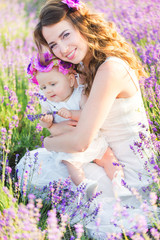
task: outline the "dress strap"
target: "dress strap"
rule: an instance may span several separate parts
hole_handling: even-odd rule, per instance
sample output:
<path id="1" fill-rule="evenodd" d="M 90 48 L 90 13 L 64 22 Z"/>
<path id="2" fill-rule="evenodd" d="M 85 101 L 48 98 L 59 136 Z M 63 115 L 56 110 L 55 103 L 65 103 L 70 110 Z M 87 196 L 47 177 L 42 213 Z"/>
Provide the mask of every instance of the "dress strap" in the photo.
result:
<path id="1" fill-rule="evenodd" d="M 78 72 L 75 76 L 77 83 L 78 87 L 80 84 L 79 79 L 79 75 Z"/>
<path id="2" fill-rule="evenodd" d="M 137 77 L 134 70 L 130 68 L 130 67 L 125 61 L 120 58 L 113 56 L 114 57 L 109 57 L 104 61 L 106 62 L 110 61 L 114 61 L 122 64 L 127 71 L 131 78 L 137 90 L 138 90 L 140 89 Z"/>

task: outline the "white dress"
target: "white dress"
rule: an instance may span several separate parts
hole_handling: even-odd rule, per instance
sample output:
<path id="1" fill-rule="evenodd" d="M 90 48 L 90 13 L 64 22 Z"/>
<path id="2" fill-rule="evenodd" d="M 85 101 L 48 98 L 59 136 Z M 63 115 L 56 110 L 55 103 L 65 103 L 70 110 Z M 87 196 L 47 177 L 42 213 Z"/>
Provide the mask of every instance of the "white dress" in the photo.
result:
<path id="1" fill-rule="evenodd" d="M 143 140 L 144 153 L 145 152 L 144 156 L 142 157 L 140 152 L 137 152 L 136 146 L 133 144 L 136 142 L 142 142 L 139 136 L 139 132 L 143 133 L 149 137 L 149 132 L 141 125 L 138 123 L 144 124 L 148 129 L 148 123 L 137 78 L 133 70 L 122 60 L 116 57 L 110 57 L 105 61 L 114 61 L 123 65 L 130 75 L 134 83 L 137 87 L 137 91 L 134 96 L 127 98 L 119 98 L 115 100 L 111 109 L 101 129 L 101 131 L 106 139 L 107 142 L 112 149 L 121 164 L 122 164 L 124 172 L 126 184 L 130 187 L 137 189 L 146 200 L 148 197 L 148 192 L 144 192 L 143 190 L 148 187 L 151 181 L 147 173 L 146 166 L 148 162 L 148 156 L 151 156 L 151 152 L 145 145 Z M 133 195 L 127 197 L 121 198 L 121 206 L 127 206 L 127 210 L 128 216 L 122 216 L 120 222 L 117 216 L 114 216 L 114 212 L 116 201 L 113 193 L 111 180 L 107 176 L 104 169 L 93 163 L 86 163 L 84 167 L 85 174 L 88 179 L 98 180 L 98 191 L 102 191 L 102 195 L 96 200 L 102 204 L 102 209 L 98 216 L 100 220 L 99 231 L 96 231 L 97 227 L 94 222 L 90 223 L 86 227 L 91 236 L 97 239 L 107 239 L 106 233 L 121 232 L 121 227 L 116 226 L 112 221 L 114 217 L 116 217 L 118 223 L 126 230 L 132 229 L 136 231 L 133 226 L 135 224 L 129 219 L 137 219 L 138 215 L 143 213 L 140 207 L 139 201 Z M 56 180 L 60 178 L 64 179 L 69 176 L 65 166 L 58 162 L 54 161 L 52 153 L 42 148 L 37 150 L 31 151 L 31 158 L 33 158 L 34 153 L 38 152 L 41 160 L 45 159 L 46 167 L 44 173 L 52 172 L 52 177 Z M 22 169 L 24 158 L 23 157 L 18 165 L 19 175 Z M 51 159 L 54 164 L 54 168 L 47 169 L 47 166 Z M 38 184 L 43 185 L 48 184 L 43 179 L 38 181 Z M 132 150 L 132 146 L 134 147 L 134 151 Z"/>

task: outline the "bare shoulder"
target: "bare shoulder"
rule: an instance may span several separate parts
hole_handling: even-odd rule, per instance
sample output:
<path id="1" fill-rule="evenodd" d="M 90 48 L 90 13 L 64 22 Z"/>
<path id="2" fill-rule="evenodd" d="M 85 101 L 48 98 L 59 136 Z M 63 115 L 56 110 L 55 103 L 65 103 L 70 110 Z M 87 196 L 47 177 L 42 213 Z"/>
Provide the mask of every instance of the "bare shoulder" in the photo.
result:
<path id="1" fill-rule="evenodd" d="M 122 63 L 118 62 L 115 61 L 111 59 L 111 60 L 105 62 L 101 64 L 97 72 L 97 74 L 100 74 L 102 76 L 106 76 L 106 79 L 113 81 L 111 82 L 115 81 L 118 84 L 123 84 L 123 81 L 124 83 L 127 76 L 128 76 L 128 72 L 127 70 Z"/>

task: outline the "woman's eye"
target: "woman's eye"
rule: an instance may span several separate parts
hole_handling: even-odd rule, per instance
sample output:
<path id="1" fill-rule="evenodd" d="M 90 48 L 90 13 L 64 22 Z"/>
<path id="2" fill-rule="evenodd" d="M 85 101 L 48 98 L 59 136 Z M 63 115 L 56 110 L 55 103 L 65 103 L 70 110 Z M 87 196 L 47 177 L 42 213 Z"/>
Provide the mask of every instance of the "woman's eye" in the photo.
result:
<path id="1" fill-rule="evenodd" d="M 49 47 L 53 50 L 56 46 L 58 44 L 54 44 Z"/>
<path id="2" fill-rule="evenodd" d="M 69 36 L 71 34 L 69 33 L 65 33 L 63 36 L 63 38 L 65 38 Z"/>
<path id="3" fill-rule="evenodd" d="M 56 84 L 54 83 L 50 84 L 53 86 Z"/>

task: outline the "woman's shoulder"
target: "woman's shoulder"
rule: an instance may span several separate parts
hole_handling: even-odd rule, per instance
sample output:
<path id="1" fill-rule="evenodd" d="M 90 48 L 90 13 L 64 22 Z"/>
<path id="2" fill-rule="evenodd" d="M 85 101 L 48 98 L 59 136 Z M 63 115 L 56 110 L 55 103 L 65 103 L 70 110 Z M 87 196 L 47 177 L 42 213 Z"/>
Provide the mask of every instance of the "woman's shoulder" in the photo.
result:
<path id="1" fill-rule="evenodd" d="M 105 68 L 105 66 L 109 66 L 110 68 L 114 67 L 113 68 L 117 66 L 118 67 L 127 69 L 127 72 L 130 68 L 127 62 L 124 60 L 120 58 L 115 56 L 113 56 L 106 58 L 106 59 L 100 66 L 100 70 L 101 68 Z"/>
<path id="2" fill-rule="evenodd" d="M 120 78 L 125 76 L 123 75 L 130 71 L 129 65 L 123 60 L 117 57 L 110 57 L 106 59 L 99 67 L 97 71 L 98 72 L 96 73 L 101 72 L 107 76 L 110 75 L 115 75 L 113 76 Z"/>
<path id="3" fill-rule="evenodd" d="M 104 62 L 108 62 L 112 61 L 117 62 L 122 64 L 128 64 L 125 62 L 126 61 L 121 58 L 116 56 L 110 56 L 109 58 L 108 56 Z M 128 66 L 129 65 L 127 65 L 127 66 Z"/>
<path id="4" fill-rule="evenodd" d="M 101 83 L 107 91 L 112 91 L 112 93 L 114 88 L 115 93 L 113 93 L 117 96 L 123 92 L 123 93 L 128 94 L 131 90 L 132 86 L 133 87 L 130 80 L 132 79 L 136 79 L 135 80 L 134 82 L 138 82 L 137 79 L 137 77 L 135 77 L 134 70 L 132 70 L 128 64 L 123 60 L 117 57 L 110 57 L 106 59 L 106 61 L 101 64 L 97 71 L 93 84 L 97 89 L 97 85 L 101 82 Z"/>
<path id="5" fill-rule="evenodd" d="M 103 72 L 106 76 L 109 75 L 114 75 L 114 79 L 118 79 L 123 78 L 123 80 L 126 76 L 131 75 L 134 71 L 134 70 L 130 68 L 129 64 L 124 60 L 118 57 L 112 56 L 110 57 L 108 57 L 100 66 L 97 72 Z"/>

